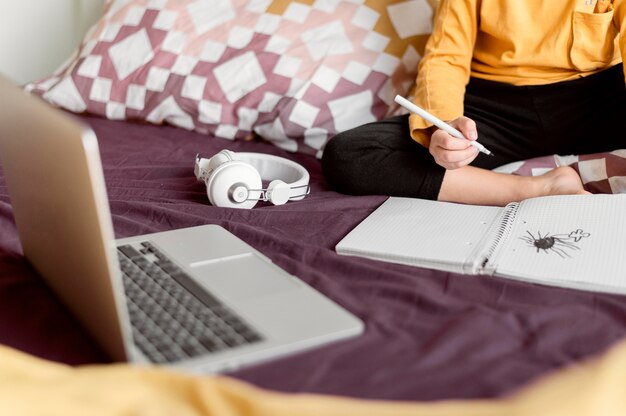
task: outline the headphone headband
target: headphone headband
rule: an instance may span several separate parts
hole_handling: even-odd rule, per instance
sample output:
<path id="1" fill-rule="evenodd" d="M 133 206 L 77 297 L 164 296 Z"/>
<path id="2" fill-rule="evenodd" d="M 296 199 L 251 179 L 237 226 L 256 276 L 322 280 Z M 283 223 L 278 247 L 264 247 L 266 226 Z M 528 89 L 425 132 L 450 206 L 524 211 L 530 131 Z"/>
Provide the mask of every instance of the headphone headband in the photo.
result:
<path id="1" fill-rule="evenodd" d="M 268 181 L 281 180 L 290 188 L 289 199 L 302 199 L 308 193 L 306 189 L 310 180 L 310 176 L 307 170 L 301 165 L 288 159 L 273 155 L 247 152 L 236 153 L 239 160 L 246 162 L 256 168 L 263 180 Z"/>

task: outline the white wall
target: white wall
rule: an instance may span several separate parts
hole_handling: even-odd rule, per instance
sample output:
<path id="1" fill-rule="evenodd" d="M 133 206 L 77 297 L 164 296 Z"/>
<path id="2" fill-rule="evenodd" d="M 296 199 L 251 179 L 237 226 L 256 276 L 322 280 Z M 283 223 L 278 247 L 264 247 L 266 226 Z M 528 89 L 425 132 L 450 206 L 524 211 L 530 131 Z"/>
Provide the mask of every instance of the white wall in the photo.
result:
<path id="1" fill-rule="evenodd" d="M 42 78 L 52 73 L 68 58 L 79 44 L 84 34 L 100 15 L 104 0 L 0 0 L 0 73 L 19 84 Z"/>

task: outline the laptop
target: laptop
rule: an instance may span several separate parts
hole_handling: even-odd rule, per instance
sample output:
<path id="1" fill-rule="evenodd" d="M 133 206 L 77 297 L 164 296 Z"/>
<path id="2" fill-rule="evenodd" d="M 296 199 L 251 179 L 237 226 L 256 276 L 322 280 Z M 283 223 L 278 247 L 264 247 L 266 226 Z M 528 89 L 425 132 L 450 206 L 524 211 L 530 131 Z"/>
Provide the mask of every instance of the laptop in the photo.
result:
<path id="1" fill-rule="evenodd" d="M 0 157 L 24 254 L 37 271 L 113 360 L 125 362 L 163 364 L 198 373 L 223 372 L 359 335 L 365 327 L 359 319 L 302 281 L 277 266 L 264 255 L 222 227 L 212 224 L 115 240 L 97 139 L 89 127 L 0 78 Z"/>

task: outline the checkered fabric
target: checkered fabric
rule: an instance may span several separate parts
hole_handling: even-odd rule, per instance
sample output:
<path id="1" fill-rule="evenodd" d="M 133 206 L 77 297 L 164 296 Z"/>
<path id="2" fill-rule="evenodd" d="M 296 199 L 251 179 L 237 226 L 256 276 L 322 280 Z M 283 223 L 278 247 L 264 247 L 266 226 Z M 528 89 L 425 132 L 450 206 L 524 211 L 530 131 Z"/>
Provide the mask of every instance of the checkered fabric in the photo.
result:
<path id="1" fill-rule="evenodd" d="M 558 166 L 571 166 L 579 173 L 585 190 L 594 193 L 626 193 L 626 149 L 619 149 L 615 151 L 583 155 L 561 156 L 557 155 L 541 157 L 508 164 L 498 168 L 494 171 L 529 176 L 536 176 L 541 175 Z"/>
<path id="2" fill-rule="evenodd" d="M 432 8 L 427 0 L 157 0 L 109 0 L 99 21 L 89 32 L 72 60 L 52 77 L 29 85 L 28 89 L 54 104 L 74 112 L 87 112 L 113 119 L 166 123 L 227 139 L 244 139 L 254 133 L 288 150 L 320 155 L 327 140 L 336 133 L 389 115 L 395 93 L 407 93 L 415 77 L 417 64 L 431 28 Z"/>

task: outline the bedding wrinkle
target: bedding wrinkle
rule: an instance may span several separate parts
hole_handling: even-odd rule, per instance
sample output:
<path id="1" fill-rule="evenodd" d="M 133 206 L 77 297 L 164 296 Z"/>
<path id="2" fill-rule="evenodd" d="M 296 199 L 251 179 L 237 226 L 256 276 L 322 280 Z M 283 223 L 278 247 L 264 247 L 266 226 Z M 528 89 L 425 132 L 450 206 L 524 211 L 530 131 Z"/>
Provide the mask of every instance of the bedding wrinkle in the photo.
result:
<path id="1" fill-rule="evenodd" d="M 623 306 L 626 301 L 626 297 L 620 296 L 606 298 L 601 296 L 592 297 L 592 301 L 589 307 L 591 310 L 593 320 L 605 318 L 621 325 L 626 325 L 626 317 L 622 310 Z"/>
<path id="2" fill-rule="evenodd" d="M 424 352 L 428 357 L 424 365 L 440 365 L 445 362 L 449 362 L 455 357 L 461 355 L 467 360 L 480 362 L 489 357 L 507 355 L 510 351 L 519 350 L 520 341 L 518 335 L 518 328 L 512 328 L 506 322 L 502 322 L 501 316 L 495 311 L 491 311 L 489 315 L 485 315 L 485 309 L 480 306 L 471 306 L 448 317 L 430 337 L 424 347 Z M 462 333 L 467 327 L 472 327 L 477 333 L 476 339 L 466 340 L 460 340 L 458 334 Z"/>

